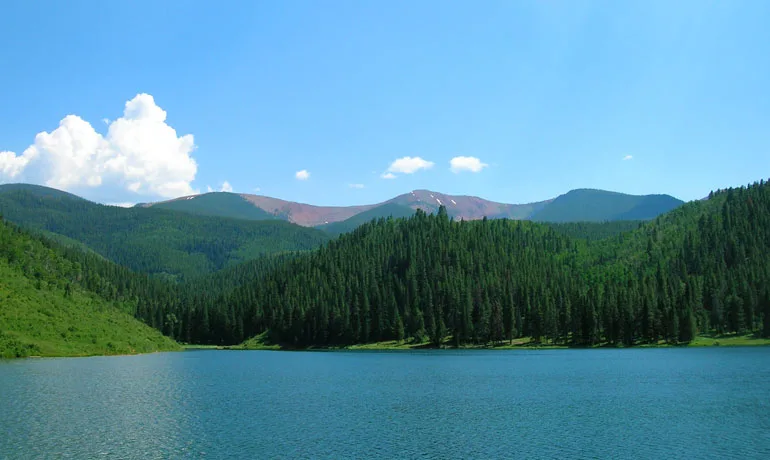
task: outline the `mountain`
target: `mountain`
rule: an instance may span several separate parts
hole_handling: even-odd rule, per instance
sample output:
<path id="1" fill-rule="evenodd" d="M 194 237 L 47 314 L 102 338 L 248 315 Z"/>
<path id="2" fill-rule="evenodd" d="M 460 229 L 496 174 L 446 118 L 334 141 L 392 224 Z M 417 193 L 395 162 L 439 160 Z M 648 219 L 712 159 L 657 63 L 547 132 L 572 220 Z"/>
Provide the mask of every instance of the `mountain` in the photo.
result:
<path id="1" fill-rule="evenodd" d="M 60 199 L 65 199 L 81 201 L 88 201 L 78 196 L 64 191 L 48 187 L 31 184 L 17 183 L 12 184 L 0 184 L 0 193 L 15 192 L 26 192 L 43 198 Z"/>
<path id="2" fill-rule="evenodd" d="M 586 221 L 597 222 L 623 220 L 649 220 L 684 203 L 667 195 L 636 196 L 598 190 L 581 189 L 572 191 L 556 198 L 525 204 L 510 204 L 495 202 L 472 196 L 445 194 L 428 190 L 416 190 L 403 194 L 381 203 L 355 206 L 319 206 L 282 200 L 265 196 L 217 192 L 185 197 L 163 202 L 142 204 L 137 206 L 170 209 L 201 215 L 218 216 L 252 220 L 283 220 L 303 226 L 313 226 L 327 230 L 331 235 L 337 235 L 351 230 L 373 218 L 393 216 L 405 216 L 418 209 L 431 213 L 436 213 L 441 205 L 445 206 L 449 216 L 459 220 L 499 219 L 534 220 L 549 222 L 569 222 Z"/>
<path id="3" fill-rule="evenodd" d="M 224 192 L 212 192 L 204 194 L 188 196 L 169 201 L 153 204 L 152 207 L 158 209 L 165 209 L 184 212 L 199 215 L 233 218 L 247 220 L 284 220 L 279 216 L 269 213 L 255 206 L 239 194 Z M 145 207 L 148 205 L 139 205 Z"/>
<path id="4" fill-rule="evenodd" d="M 682 201 L 667 195 L 652 195 L 638 196 L 592 189 L 577 189 L 558 197 L 542 208 L 534 212 L 528 217 L 532 220 L 546 222 L 574 222 L 583 221 L 592 222 L 630 220 L 650 220 L 683 204 Z"/>
<path id="5" fill-rule="evenodd" d="M 83 276 L 82 265 L 65 257 L 55 244 L 20 230 L 0 219 L 0 324 L 0 358 L 31 356 L 79 356 L 99 354 L 121 354 L 179 349 L 178 345 L 154 329 L 136 320 L 129 313 L 134 308 L 121 302 L 110 301 L 78 284 L 78 278 Z"/>
<path id="6" fill-rule="evenodd" d="M 241 196 L 253 205 L 272 215 L 296 224 L 304 226 L 316 226 L 344 220 L 354 216 L 355 215 L 373 208 L 378 205 L 348 206 L 318 206 L 307 204 L 287 201 L 259 195 L 242 194 Z"/>
<path id="7" fill-rule="evenodd" d="M 179 279 L 195 277 L 262 255 L 312 249 L 327 241 L 329 237 L 322 231 L 275 220 L 253 221 L 197 215 L 153 207 L 124 208 L 100 205 L 68 194 L 59 194 L 45 187 L 27 188 L 0 186 L 0 214 L 10 221 L 45 233 L 58 235 L 59 242 L 71 241 L 75 244 L 81 244 L 107 259 L 140 272 L 167 275 Z"/>
<path id="8" fill-rule="evenodd" d="M 414 209 L 420 209 L 428 213 L 436 213 L 441 205 L 445 206 L 449 216 L 459 220 L 477 220 L 485 217 L 492 218 L 526 219 L 533 213 L 547 205 L 550 200 L 527 204 L 507 204 L 494 202 L 473 196 L 457 195 L 451 195 L 425 190 L 415 190 L 409 193 L 401 195 L 386 202 L 408 206 Z"/>

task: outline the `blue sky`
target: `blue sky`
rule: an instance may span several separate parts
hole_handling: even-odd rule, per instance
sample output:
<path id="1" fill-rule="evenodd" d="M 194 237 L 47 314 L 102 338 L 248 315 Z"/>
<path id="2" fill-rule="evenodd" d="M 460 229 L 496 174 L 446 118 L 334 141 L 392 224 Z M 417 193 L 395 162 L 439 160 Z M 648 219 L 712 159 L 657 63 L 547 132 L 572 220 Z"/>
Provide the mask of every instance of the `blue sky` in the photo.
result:
<path id="1" fill-rule="evenodd" d="M 584 186 L 631 193 L 668 193 L 686 200 L 703 197 L 711 189 L 745 184 L 770 175 L 770 1 L 427 1 L 275 1 L 271 2 L 119 1 L 11 1 L 0 5 L 0 182 L 28 181 L 58 186 L 102 202 L 138 202 L 229 185 L 236 191 L 326 205 L 376 202 L 418 187 L 515 203 L 545 199 Z M 477 173 L 467 169 L 475 160 L 460 161 L 466 170 L 450 171 L 451 158 L 475 157 Z M 411 157 L 395 165 L 396 179 L 381 178 L 396 160 Z M 300 181 L 295 175 L 304 169 L 310 176 Z"/>

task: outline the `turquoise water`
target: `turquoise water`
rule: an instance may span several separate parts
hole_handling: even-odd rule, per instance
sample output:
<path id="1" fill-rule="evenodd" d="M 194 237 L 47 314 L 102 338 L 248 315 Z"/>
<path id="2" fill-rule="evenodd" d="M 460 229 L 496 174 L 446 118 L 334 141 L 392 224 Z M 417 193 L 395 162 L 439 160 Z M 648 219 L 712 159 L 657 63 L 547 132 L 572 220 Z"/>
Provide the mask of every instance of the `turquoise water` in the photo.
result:
<path id="1" fill-rule="evenodd" d="M 712 348 L 702 349 L 569 350 L 377 352 L 301 352 L 195 351 L 138 356 L 0 361 L 0 458 L 335 458 L 483 458 L 770 458 L 770 348 Z"/>

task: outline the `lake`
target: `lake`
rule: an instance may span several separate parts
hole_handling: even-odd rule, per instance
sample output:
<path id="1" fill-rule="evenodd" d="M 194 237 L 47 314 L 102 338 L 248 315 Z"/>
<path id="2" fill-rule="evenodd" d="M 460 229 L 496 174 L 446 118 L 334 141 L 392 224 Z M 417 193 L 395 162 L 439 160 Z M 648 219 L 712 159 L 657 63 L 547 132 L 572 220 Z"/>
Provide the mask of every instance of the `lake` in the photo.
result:
<path id="1" fill-rule="evenodd" d="M 0 361 L 0 458 L 120 458 L 124 459 L 177 458 L 410 458 L 433 459 L 456 458 L 770 458 L 770 348 L 717 348 L 683 349 L 341 352 L 193 351 L 136 356 Z"/>

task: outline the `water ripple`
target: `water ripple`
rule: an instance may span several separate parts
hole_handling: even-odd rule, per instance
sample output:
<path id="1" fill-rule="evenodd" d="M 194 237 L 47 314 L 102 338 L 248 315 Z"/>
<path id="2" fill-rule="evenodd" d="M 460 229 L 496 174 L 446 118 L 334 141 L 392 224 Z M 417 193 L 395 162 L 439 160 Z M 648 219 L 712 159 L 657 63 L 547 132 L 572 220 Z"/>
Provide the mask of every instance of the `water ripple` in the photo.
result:
<path id="1" fill-rule="evenodd" d="M 35 360 L 0 362 L 0 459 L 55 458 L 178 459 L 197 458 L 385 459 L 508 458 L 655 458 L 770 458 L 770 349 L 747 349 L 490 351 L 394 353 L 305 353 L 200 351 L 127 357 Z"/>

